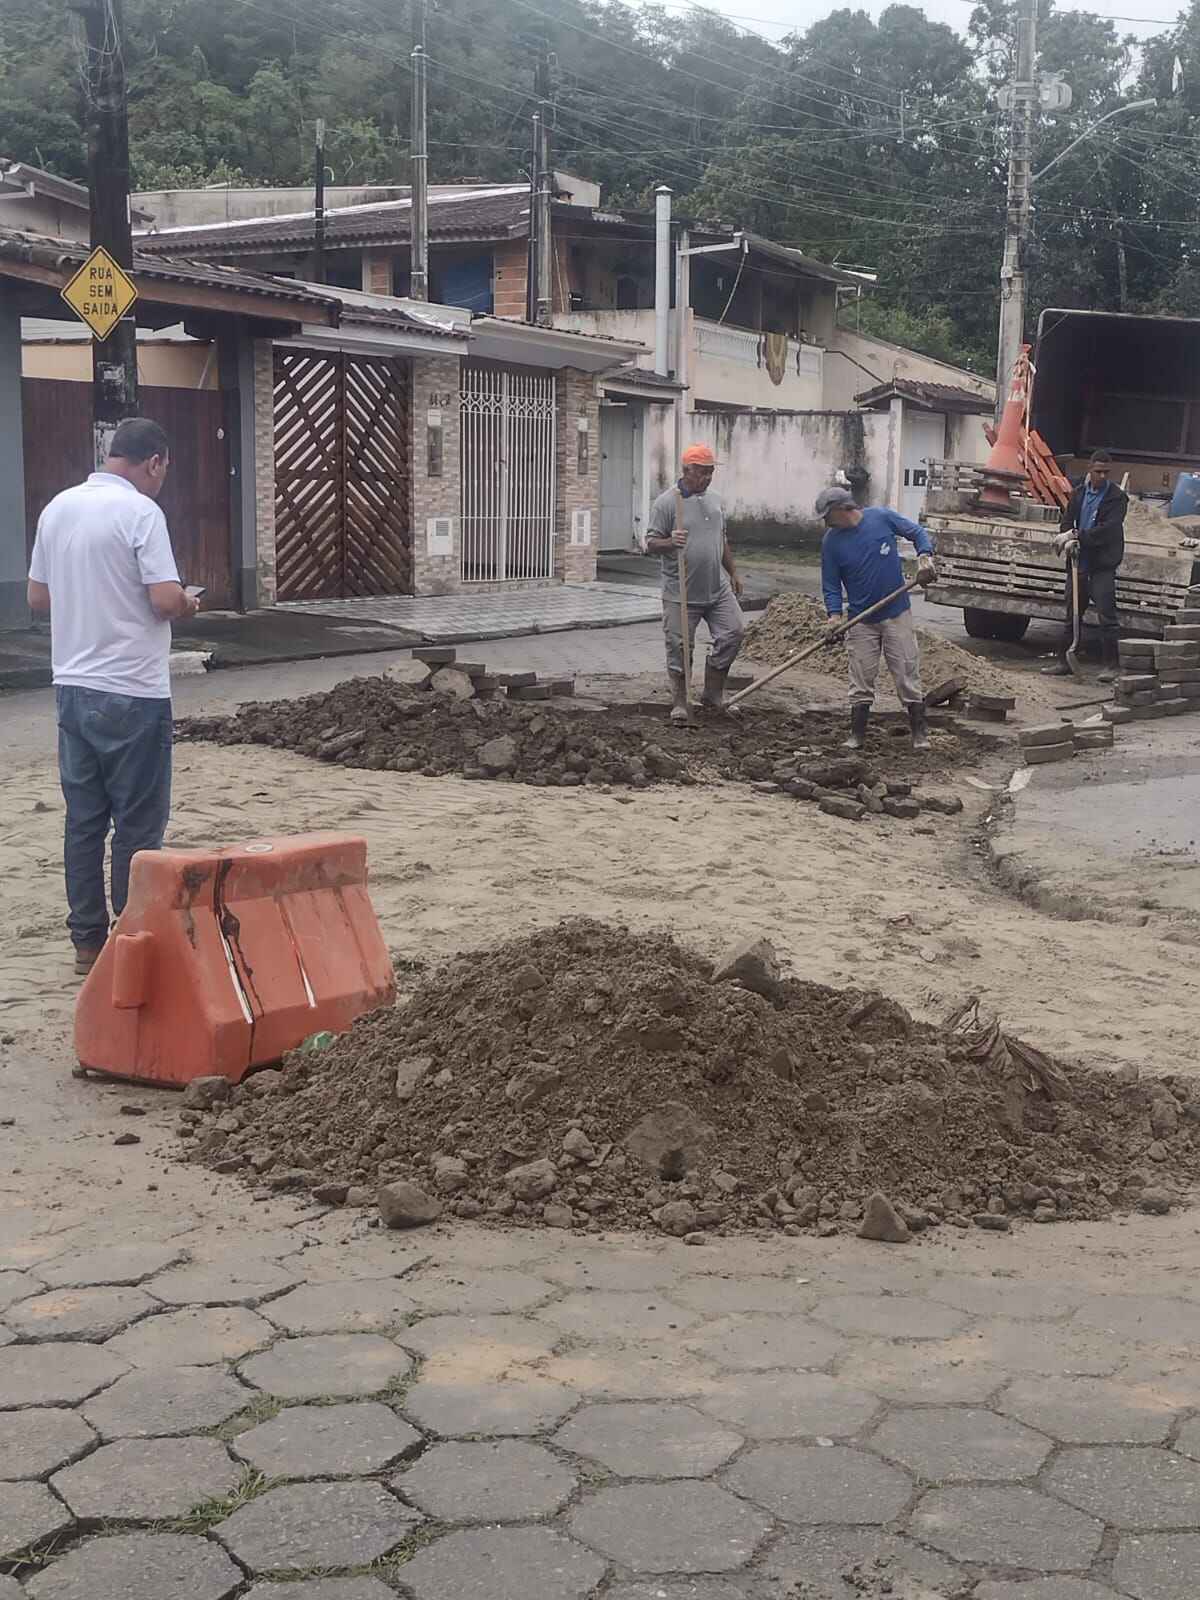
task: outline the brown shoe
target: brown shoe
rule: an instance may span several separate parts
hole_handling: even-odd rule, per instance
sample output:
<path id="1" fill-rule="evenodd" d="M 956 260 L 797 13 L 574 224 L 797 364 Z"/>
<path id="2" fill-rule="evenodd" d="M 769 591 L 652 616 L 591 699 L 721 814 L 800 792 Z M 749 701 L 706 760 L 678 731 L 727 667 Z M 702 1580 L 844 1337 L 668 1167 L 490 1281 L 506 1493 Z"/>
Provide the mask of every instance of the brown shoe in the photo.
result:
<path id="1" fill-rule="evenodd" d="M 77 975 L 85 976 L 90 973 L 96 962 L 102 952 L 103 946 L 94 946 L 76 947 L 74 969 Z"/>

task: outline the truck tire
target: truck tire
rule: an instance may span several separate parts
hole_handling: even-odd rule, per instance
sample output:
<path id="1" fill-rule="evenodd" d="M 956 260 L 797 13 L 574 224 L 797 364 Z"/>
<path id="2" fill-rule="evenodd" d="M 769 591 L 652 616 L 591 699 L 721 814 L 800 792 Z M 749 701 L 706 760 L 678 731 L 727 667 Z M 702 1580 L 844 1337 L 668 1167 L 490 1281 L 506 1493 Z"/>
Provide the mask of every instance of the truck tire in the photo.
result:
<path id="1" fill-rule="evenodd" d="M 964 630 L 972 638 L 1006 642 L 1019 642 L 1027 631 L 1031 619 L 1027 616 L 963 607 Z"/>

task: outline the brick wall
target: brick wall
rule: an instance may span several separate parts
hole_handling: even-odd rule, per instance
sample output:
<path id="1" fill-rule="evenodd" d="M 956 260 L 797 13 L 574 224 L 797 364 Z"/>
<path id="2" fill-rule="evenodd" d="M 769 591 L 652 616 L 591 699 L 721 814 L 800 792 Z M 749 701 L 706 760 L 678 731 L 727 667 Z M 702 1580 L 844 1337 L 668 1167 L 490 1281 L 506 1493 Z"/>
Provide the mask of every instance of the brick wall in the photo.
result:
<path id="1" fill-rule="evenodd" d="M 362 253 L 362 277 L 361 288 L 363 292 L 376 294 L 391 295 L 393 291 L 393 251 L 391 247 L 372 249 L 364 249 Z"/>
<path id="2" fill-rule="evenodd" d="M 412 513 L 414 593 L 427 596 L 451 593 L 461 588 L 460 356 L 412 358 Z M 447 556 L 430 555 L 427 524 L 434 517 L 449 517 L 452 521 L 452 553 Z M 429 413 L 436 410 L 441 416 L 441 476 L 430 477 L 428 470 L 431 433 Z"/>
<path id="3" fill-rule="evenodd" d="M 493 294 L 495 315 L 524 320 L 527 311 L 528 240 L 513 240 L 495 244 L 493 251 Z"/>
<path id="4" fill-rule="evenodd" d="M 255 490 L 257 596 L 259 607 L 273 606 L 276 600 L 275 491 L 274 452 L 274 357 L 271 340 L 255 340 L 253 353 L 254 388 Z"/>
<path id="5" fill-rule="evenodd" d="M 590 582 L 596 579 L 596 554 L 599 531 L 599 401 L 593 376 L 566 368 L 558 373 L 556 431 L 556 495 L 555 576 L 570 582 Z M 573 514 L 578 510 L 591 511 L 590 541 L 585 545 L 571 544 Z M 580 433 L 578 424 L 581 417 L 587 419 L 587 469 L 580 470 L 579 449 Z"/>

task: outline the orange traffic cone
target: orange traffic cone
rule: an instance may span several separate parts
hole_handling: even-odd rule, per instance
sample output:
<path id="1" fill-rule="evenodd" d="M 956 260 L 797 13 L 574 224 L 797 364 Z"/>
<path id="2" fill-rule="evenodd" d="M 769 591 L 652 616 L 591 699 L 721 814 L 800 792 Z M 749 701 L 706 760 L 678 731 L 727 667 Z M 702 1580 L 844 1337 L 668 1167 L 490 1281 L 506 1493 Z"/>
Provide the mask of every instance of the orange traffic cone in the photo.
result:
<path id="1" fill-rule="evenodd" d="M 1000 515 L 1012 515 L 1012 493 L 1024 486 L 1026 479 L 1023 457 L 1030 373 L 1029 346 L 1023 346 L 1013 369 L 1008 396 L 994 444 L 981 473 L 983 485 L 980 497 L 980 506 Z"/>

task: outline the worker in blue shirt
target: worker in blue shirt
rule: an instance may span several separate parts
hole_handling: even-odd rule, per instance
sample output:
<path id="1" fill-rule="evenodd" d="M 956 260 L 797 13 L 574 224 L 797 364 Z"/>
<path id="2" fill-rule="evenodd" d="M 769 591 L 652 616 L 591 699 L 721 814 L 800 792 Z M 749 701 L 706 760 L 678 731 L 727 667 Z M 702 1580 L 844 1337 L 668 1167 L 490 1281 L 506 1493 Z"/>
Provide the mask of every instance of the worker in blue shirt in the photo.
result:
<path id="1" fill-rule="evenodd" d="M 918 579 L 923 585 L 936 581 L 933 541 L 928 529 L 884 507 L 860 508 L 848 490 L 835 487 L 821 491 L 815 507 L 827 526 L 822 543 L 822 588 L 831 633 L 843 624 L 843 592 L 851 620 L 905 583 L 897 539 L 910 538 L 918 553 Z M 849 664 L 849 694 L 851 731 L 845 747 L 856 750 L 863 748 L 881 657 L 886 661 L 900 701 L 908 713 L 914 749 L 929 749 L 925 701 L 919 673 L 919 654 L 909 597 L 906 593 L 846 635 Z"/>

